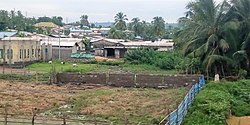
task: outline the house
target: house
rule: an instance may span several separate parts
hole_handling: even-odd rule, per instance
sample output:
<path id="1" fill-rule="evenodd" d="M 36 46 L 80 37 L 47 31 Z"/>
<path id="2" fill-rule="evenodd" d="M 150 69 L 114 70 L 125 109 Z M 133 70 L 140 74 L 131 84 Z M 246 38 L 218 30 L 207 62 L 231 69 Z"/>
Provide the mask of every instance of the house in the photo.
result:
<path id="1" fill-rule="evenodd" d="M 41 60 L 41 46 L 40 39 L 33 38 L 27 37 L 5 37 L 0 40 L 0 62 L 3 64 L 8 64 L 9 66 L 13 66 L 22 67 L 28 64 L 36 61 Z"/>
<path id="2" fill-rule="evenodd" d="M 152 42 L 153 41 L 127 41 L 116 39 L 102 39 L 98 40 L 92 41 L 93 43 L 92 44 L 95 51 L 95 53 L 97 56 L 101 56 L 115 58 L 124 58 L 126 51 L 129 50 L 139 48 L 150 48 L 154 49 L 158 51 L 168 51 L 173 49 L 174 45 L 174 44 L 173 40 L 164 40 Z"/>
<path id="3" fill-rule="evenodd" d="M 95 55 L 98 56 L 104 56 L 106 57 L 113 56 L 113 53 L 109 52 L 108 56 L 107 54 L 106 56 L 104 50 L 105 46 L 117 46 L 120 42 L 124 42 L 124 40 L 120 39 L 113 39 L 99 38 L 101 39 L 97 39 L 91 40 L 92 45 L 95 52 Z M 108 48 L 106 51 L 109 50 Z"/>
<path id="4" fill-rule="evenodd" d="M 76 53 L 79 50 L 84 48 L 85 47 L 81 44 L 81 40 L 83 39 L 71 38 L 57 38 L 51 37 L 47 36 L 49 37 L 43 37 L 41 40 L 41 44 L 47 45 L 51 45 L 51 51 L 52 59 L 59 59 L 59 55 L 60 55 L 60 59 L 66 60 L 70 59 L 70 57 L 72 53 Z"/>

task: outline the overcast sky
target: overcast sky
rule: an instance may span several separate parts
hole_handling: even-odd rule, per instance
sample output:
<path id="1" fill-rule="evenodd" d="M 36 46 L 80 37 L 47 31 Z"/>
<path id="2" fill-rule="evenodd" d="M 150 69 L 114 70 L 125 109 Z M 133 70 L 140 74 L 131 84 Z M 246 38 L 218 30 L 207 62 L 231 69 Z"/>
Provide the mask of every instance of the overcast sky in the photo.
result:
<path id="1" fill-rule="evenodd" d="M 29 17 L 50 16 L 48 17 L 55 16 L 61 16 L 64 18 L 64 22 L 78 21 L 81 15 L 85 14 L 89 16 L 89 22 L 104 22 L 113 21 L 116 13 L 121 12 L 125 13 L 130 21 L 134 17 L 138 17 L 143 20 L 151 21 L 153 17 L 158 16 L 162 16 L 166 22 L 176 22 L 179 17 L 183 16 L 185 11 L 186 11 L 185 7 L 187 3 L 192 0 L 5 0 L 1 0 L 0 9 L 7 10 L 22 10 L 23 14 Z M 224 0 L 216 0 L 217 2 Z"/>

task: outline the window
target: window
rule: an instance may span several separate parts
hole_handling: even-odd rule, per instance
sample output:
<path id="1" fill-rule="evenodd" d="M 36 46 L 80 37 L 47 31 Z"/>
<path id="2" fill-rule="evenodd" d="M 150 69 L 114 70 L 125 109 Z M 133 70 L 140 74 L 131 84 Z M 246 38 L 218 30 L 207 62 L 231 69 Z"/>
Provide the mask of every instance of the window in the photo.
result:
<path id="1" fill-rule="evenodd" d="M 11 49 L 11 59 L 13 59 L 13 49 Z"/>
<path id="2" fill-rule="evenodd" d="M 4 58 L 3 57 L 3 49 L 0 49 L 0 59 Z"/>
<path id="3" fill-rule="evenodd" d="M 29 49 L 27 49 L 27 58 L 29 58 L 30 54 Z"/>
<path id="4" fill-rule="evenodd" d="M 20 48 L 19 53 L 20 59 L 22 59 L 22 50 Z"/>
<path id="5" fill-rule="evenodd" d="M 24 49 L 24 58 L 26 58 L 26 49 Z"/>
<path id="6" fill-rule="evenodd" d="M 34 57 L 34 49 L 32 49 L 32 57 Z"/>
<path id="7" fill-rule="evenodd" d="M 12 49 L 8 49 L 7 52 L 7 59 L 13 59 L 13 50 Z"/>

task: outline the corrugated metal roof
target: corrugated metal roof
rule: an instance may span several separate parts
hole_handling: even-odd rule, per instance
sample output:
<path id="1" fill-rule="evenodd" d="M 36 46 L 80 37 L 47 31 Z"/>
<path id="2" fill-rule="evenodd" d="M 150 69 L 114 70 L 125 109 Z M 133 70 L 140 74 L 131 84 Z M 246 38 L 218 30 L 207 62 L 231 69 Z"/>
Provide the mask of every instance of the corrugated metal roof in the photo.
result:
<path id="1" fill-rule="evenodd" d="M 174 46 L 174 42 L 160 41 L 150 42 L 152 41 L 145 41 L 141 42 L 121 42 L 119 43 L 125 46 L 148 46 L 149 47 L 151 46 L 154 47 L 152 46 L 156 47 L 160 46 L 173 47 Z"/>
<path id="2" fill-rule="evenodd" d="M 1 40 L 8 41 L 40 41 L 40 39 L 31 37 L 5 37 Z"/>
<path id="3" fill-rule="evenodd" d="M 14 36 L 17 32 L 0 32 L 0 39 L 4 38 L 5 36 L 8 37 Z"/>
<path id="4" fill-rule="evenodd" d="M 81 39 L 71 38 L 60 38 L 60 46 L 71 47 L 73 47 L 75 44 L 76 43 L 81 41 Z M 48 37 L 50 38 L 42 38 L 41 44 L 45 43 L 46 44 L 51 44 L 53 46 L 59 46 L 59 38 L 54 38 Z"/>

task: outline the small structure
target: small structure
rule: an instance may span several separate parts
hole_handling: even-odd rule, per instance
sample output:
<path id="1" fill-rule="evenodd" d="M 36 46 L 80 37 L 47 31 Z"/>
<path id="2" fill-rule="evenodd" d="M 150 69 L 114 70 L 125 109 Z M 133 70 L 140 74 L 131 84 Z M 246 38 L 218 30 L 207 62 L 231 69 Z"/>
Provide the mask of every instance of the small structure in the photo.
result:
<path id="1" fill-rule="evenodd" d="M 216 82 L 220 81 L 219 74 L 216 74 L 214 80 Z"/>
<path id="2" fill-rule="evenodd" d="M 174 42 L 171 40 L 164 40 L 152 42 L 153 41 L 129 41 L 127 42 L 123 40 L 119 39 L 98 39 L 100 40 L 95 40 L 91 41 L 95 52 L 95 55 L 107 57 L 116 58 L 124 58 L 124 56 L 127 50 L 129 50 L 139 48 L 150 48 L 154 49 L 158 51 L 167 51 L 172 50 L 174 46 Z"/>
<path id="3" fill-rule="evenodd" d="M 71 53 L 73 53 L 78 52 L 76 51 L 81 47 L 85 47 L 84 46 L 80 46 L 80 47 L 78 45 L 82 45 L 80 43 L 81 39 L 73 38 L 59 38 L 47 37 L 43 37 L 41 43 L 41 44 L 48 45 L 52 45 L 50 46 L 52 47 L 47 49 L 51 50 L 52 59 L 59 59 L 59 50 L 60 52 L 60 58 L 64 60 L 67 60 L 71 58 Z"/>

